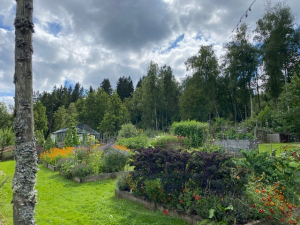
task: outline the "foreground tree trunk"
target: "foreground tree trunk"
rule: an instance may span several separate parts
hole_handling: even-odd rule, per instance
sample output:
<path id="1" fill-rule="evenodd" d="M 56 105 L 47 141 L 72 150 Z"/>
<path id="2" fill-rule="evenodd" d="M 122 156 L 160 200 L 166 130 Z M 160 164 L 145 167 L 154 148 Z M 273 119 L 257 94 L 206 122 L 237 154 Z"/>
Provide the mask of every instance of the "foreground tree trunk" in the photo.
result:
<path id="1" fill-rule="evenodd" d="M 35 148 L 34 128 L 33 117 L 33 104 L 32 100 L 33 96 L 32 79 L 32 54 L 33 50 L 32 45 L 32 33 L 34 33 L 32 20 L 33 8 L 33 0 L 17 0 L 15 24 L 15 73 L 14 77 L 15 89 L 15 110 L 14 114 L 15 118 L 14 122 L 15 140 L 15 159 L 16 161 L 15 172 L 12 184 L 13 192 L 13 218 L 14 224 L 23 225 L 35 224 L 34 213 L 36 202 L 36 192 L 35 188 L 36 178 L 36 174 L 38 169 L 37 162 L 37 156 Z"/>

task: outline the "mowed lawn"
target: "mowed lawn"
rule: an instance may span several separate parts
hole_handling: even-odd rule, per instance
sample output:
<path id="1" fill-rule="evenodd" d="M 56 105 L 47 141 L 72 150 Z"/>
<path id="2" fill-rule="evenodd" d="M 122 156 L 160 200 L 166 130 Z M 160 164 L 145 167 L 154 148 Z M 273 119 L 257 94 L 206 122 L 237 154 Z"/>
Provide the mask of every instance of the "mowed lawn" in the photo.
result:
<path id="1" fill-rule="evenodd" d="M 276 150 L 276 155 L 279 155 L 285 151 L 289 151 L 298 150 L 299 152 L 300 147 L 300 143 L 262 143 L 260 144 L 259 145 L 259 152 L 266 152 L 264 151 L 271 153 Z"/>
<path id="2" fill-rule="evenodd" d="M 171 224 L 186 225 L 187 223 L 182 220 L 165 215 L 159 211 L 150 211 L 143 206 L 126 200 L 114 198 L 114 193 L 116 181 L 111 179 L 107 180 L 82 184 L 78 184 L 59 175 L 58 172 L 54 172 L 40 165 L 40 169 L 38 176 L 36 188 L 38 192 L 38 203 L 36 207 L 36 220 L 37 224 L 42 225 L 54 224 L 61 225 L 78 225 L 82 224 L 87 225 L 109 224 L 116 225 L 129 225 L 154 224 L 166 225 Z M 9 177 L 5 185 L 0 188 L 0 225 L 12 225 L 12 203 L 11 205 L 12 195 L 11 184 L 15 165 L 14 161 L 8 161 L 4 162 L 0 162 L 0 170 L 7 175 L 0 174 L 0 183 L 5 177 Z"/>

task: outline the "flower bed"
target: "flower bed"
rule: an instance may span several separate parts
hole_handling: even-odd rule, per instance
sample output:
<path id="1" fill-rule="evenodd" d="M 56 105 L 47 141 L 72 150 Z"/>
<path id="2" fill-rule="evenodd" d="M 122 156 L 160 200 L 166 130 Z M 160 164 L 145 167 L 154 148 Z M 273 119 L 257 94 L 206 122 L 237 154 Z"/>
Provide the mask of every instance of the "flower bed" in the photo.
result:
<path id="1" fill-rule="evenodd" d="M 155 204 L 163 204 L 165 212 L 174 211 L 197 215 L 204 219 L 199 224 L 209 224 L 210 222 L 235 224 L 246 224 L 252 221 L 264 219 L 266 223 L 296 224 L 297 215 L 292 215 L 299 202 L 297 184 L 296 176 L 288 173 L 299 172 L 299 158 L 288 155 L 283 155 L 279 158 L 274 157 L 270 158 L 268 154 L 258 154 L 258 152 L 243 152 L 244 159 L 234 159 L 228 154 L 217 152 L 210 153 L 206 152 L 191 152 L 170 149 L 150 148 L 138 150 L 134 156 L 131 165 L 136 168 L 129 175 L 120 177 L 116 187 L 120 190 L 130 192 L 135 196 L 151 201 Z"/>
<path id="2" fill-rule="evenodd" d="M 98 179 L 102 179 L 110 177 L 115 177 L 120 174 L 118 172 L 124 171 L 127 160 L 130 154 L 130 150 L 123 146 L 113 145 L 97 145 L 90 148 L 84 146 L 80 146 L 71 148 L 67 148 L 59 149 L 55 148 L 41 154 L 40 159 L 46 166 L 54 171 L 58 170 L 60 174 L 66 177 L 74 180 L 78 182 L 87 182 L 92 181 Z"/>

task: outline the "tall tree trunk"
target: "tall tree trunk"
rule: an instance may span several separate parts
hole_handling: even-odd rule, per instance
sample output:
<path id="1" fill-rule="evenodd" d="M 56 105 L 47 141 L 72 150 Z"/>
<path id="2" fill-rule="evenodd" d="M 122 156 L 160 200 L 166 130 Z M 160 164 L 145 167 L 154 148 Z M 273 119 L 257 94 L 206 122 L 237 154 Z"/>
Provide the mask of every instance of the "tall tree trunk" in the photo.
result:
<path id="1" fill-rule="evenodd" d="M 15 89 L 15 117 L 14 121 L 15 139 L 15 159 L 16 161 L 15 172 L 12 184 L 13 194 L 13 220 L 14 224 L 22 225 L 35 224 L 34 213 L 36 202 L 36 192 L 35 188 L 36 178 L 36 174 L 38 170 L 37 161 L 37 155 L 35 145 L 33 115 L 33 102 L 32 71 L 32 54 L 33 50 L 32 45 L 32 35 L 34 26 L 32 22 L 33 6 L 33 0 L 18 0 L 17 2 L 15 24 L 15 73 L 14 77 Z"/>

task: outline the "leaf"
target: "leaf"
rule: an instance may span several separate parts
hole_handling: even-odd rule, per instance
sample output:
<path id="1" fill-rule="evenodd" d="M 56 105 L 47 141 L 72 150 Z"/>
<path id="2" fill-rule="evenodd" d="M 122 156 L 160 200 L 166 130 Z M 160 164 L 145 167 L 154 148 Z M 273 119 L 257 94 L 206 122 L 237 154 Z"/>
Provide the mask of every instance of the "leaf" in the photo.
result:
<path id="1" fill-rule="evenodd" d="M 224 209 L 226 210 L 233 210 L 234 209 L 232 205 L 230 205 L 226 208 Z"/>
<path id="2" fill-rule="evenodd" d="M 209 217 L 210 219 L 214 217 L 215 211 L 215 209 L 210 209 L 209 212 Z"/>

